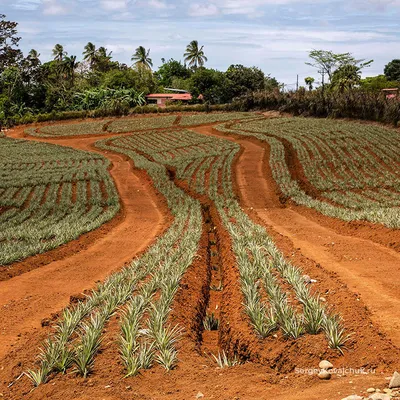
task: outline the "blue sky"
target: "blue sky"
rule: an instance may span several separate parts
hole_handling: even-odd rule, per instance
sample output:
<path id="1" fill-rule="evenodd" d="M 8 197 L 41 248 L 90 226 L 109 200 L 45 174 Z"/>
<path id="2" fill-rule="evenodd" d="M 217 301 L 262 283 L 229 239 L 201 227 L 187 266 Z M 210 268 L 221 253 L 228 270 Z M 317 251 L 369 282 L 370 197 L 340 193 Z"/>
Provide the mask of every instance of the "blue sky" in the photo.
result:
<path id="1" fill-rule="evenodd" d="M 53 45 L 60 42 L 68 53 L 81 57 L 83 46 L 89 41 L 113 51 L 114 58 L 129 64 L 131 55 L 139 44 L 151 49 L 151 56 L 156 68 L 161 62 L 161 57 L 181 59 L 186 46 L 191 40 L 196 39 L 205 46 L 205 52 L 209 59 L 207 66 L 223 70 L 233 63 L 258 66 L 282 82 L 293 85 L 299 73 L 301 83 L 309 75 L 319 79 L 314 69 L 304 64 L 311 49 L 324 49 L 339 52 L 352 52 L 356 58 L 374 59 L 372 66 L 365 71 L 364 76 L 382 74 L 384 65 L 393 58 L 400 58 L 400 0 L 233 0 L 0 0 L 0 13 L 19 23 L 18 29 L 22 39 L 20 46 L 24 53 L 35 47 L 40 53 L 42 60 L 50 60 Z"/>

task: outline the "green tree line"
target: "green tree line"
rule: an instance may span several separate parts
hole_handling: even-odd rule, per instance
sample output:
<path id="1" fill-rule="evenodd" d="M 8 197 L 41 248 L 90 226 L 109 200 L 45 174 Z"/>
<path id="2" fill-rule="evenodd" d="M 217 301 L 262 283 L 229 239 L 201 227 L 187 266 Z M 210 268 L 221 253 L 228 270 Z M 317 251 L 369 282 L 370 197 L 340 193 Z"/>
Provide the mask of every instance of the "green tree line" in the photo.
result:
<path id="1" fill-rule="evenodd" d="M 42 62 L 39 52 L 33 48 L 26 56 L 18 47 L 20 40 L 17 30 L 18 23 L 7 20 L 5 15 L 0 15 L 0 122 L 29 120 L 29 116 L 40 115 L 45 113 L 78 112 L 103 109 L 105 114 L 126 114 L 131 109 L 145 104 L 147 93 L 164 92 L 169 88 L 185 90 L 192 94 L 194 103 L 203 101 L 207 104 L 225 104 L 255 92 L 282 92 L 284 85 L 255 66 L 231 65 L 225 72 L 206 67 L 207 59 L 204 46 L 194 39 L 189 43 L 183 53 L 183 61 L 172 59 L 161 59 L 162 63 L 155 71 L 150 49 L 139 45 L 131 57 L 131 65 L 124 64 L 114 59 L 112 53 L 102 46 L 97 47 L 94 43 L 88 42 L 84 47 L 81 56 L 69 54 L 62 44 L 56 44 L 53 49 L 51 61 Z M 400 60 L 396 59 L 388 63 L 381 75 L 362 79 L 361 75 L 363 70 L 371 65 L 372 60 L 357 59 L 350 53 L 335 54 L 331 51 L 321 50 L 312 50 L 309 54 L 310 61 L 305 64 L 315 68 L 317 73 L 321 75 L 321 81 L 317 83 L 315 78 L 311 76 L 305 78 L 305 87 L 299 90 L 322 91 L 327 96 L 334 92 L 342 93 L 355 90 L 379 93 L 385 88 L 399 87 L 400 77 Z"/>
<path id="2" fill-rule="evenodd" d="M 133 107 L 145 104 L 145 96 L 150 93 L 164 92 L 166 87 L 185 90 L 193 94 L 193 102 L 197 102 L 200 94 L 206 103 L 215 104 L 231 102 L 233 98 L 254 90 L 261 90 L 280 86 L 276 79 L 264 74 L 259 68 L 240 65 L 232 65 L 224 72 L 204 67 L 207 60 L 204 49 L 195 39 L 189 43 L 183 55 L 184 62 L 172 59 L 162 59 L 162 64 L 157 70 L 153 70 L 153 61 L 149 50 L 140 45 L 131 57 L 132 65 L 127 65 L 114 59 L 112 53 L 104 47 L 98 47 L 90 41 L 84 47 L 81 57 L 69 54 L 61 43 L 56 44 L 52 51 L 52 60 L 43 63 L 38 51 L 33 49 L 25 56 L 18 47 L 20 40 L 17 31 L 17 22 L 6 21 L 6 16 L 0 14 L 0 119 L 4 121 L 8 118 L 52 112 L 104 109 L 116 114 L 123 113 Z"/>

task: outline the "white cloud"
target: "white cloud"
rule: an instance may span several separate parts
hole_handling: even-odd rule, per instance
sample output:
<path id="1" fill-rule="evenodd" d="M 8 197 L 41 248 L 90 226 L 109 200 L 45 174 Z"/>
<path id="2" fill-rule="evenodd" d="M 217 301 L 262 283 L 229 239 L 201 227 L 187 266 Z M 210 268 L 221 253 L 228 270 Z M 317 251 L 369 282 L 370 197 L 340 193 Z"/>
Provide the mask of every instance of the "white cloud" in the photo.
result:
<path id="1" fill-rule="evenodd" d="M 191 16 L 197 17 L 218 15 L 219 11 L 219 10 L 217 6 L 213 4 L 204 5 L 196 3 L 190 5 L 188 13 Z"/>
<path id="2" fill-rule="evenodd" d="M 229 15 L 245 15 L 252 18 L 264 16 L 268 10 L 268 7 L 290 6 L 295 7 L 299 4 L 302 5 L 322 5 L 332 3 L 328 0 L 208 0 L 201 4 L 197 3 L 193 4 L 189 7 L 188 14 L 191 16 L 210 16 L 218 14 Z M 351 7 L 367 11 L 372 9 L 380 11 L 385 11 L 391 7 L 400 6 L 400 0 L 348 0 L 347 2 L 338 0 L 336 1 L 338 10 Z M 296 11 L 293 7 L 290 11 Z"/>
<path id="3" fill-rule="evenodd" d="M 352 5 L 359 9 L 367 10 L 372 8 L 377 10 L 379 11 L 383 11 L 387 9 L 389 7 L 393 7 L 400 6 L 400 0 L 353 0 Z"/>
<path id="4" fill-rule="evenodd" d="M 66 14 L 69 12 L 68 8 L 61 4 L 56 0 L 44 0 L 42 1 L 43 9 L 43 13 L 46 15 L 61 15 Z"/>
<path id="5" fill-rule="evenodd" d="M 130 21 L 134 19 L 135 19 L 136 15 L 131 12 L 127 10 L 118 10 L 119 12 L 112 15 L 111 18 L 114 21 Z"/>
<path id="6" fill-rule="evenodd" d="M 208 3 L 202 4 L 195 3 L 190 6 L 188 14 L 191 16 L 204 16 L 215 15 L 219 13 L 227 15 L 246 15 L 250 17 L 262 17 L 265 13 L 265 6 L 276 6 L 297 3 L 326 3 L 328 0 L 273 0 L 209 0 Z M 388 1 L 400 1 L 400 0 L 385 0 Z"/>
<path id="7" fill-rule="evenodd" d="M 40 23 L 36 22 L 24 22 L 18 25 L 18 32 L 23 38 L 26 34 L 27 35 L 32 38 L 32 37 L 37 35 L 41 33 L 42 31 L 42 27 Z"/>
<path id="8" fill-rule="evenodd" d="M 114 57 L 115 56 L 119 54 L 126 54 L 130 55 L 134 53 L 136 47 L 138 47 L 131 44 L 114 44 L 106 43 L 105 46 L 106 47 L 108 51 L 112 51 Z"/>
<path id="9" fill-rule="evenodd" d="M 163 1 L 159 0 L 149 0 L 148 4 L 151 8 L 160 9 L 167 9 L 171 7 Z"/>
<path id="10" fill-rule="evenodd" d="M 181 60 L 186 46 L 193 39 L 199 40 L 209 58 L 208 67 L 224 70 L 231 64 L 256 65 L 279 80 L 294 84 L 297 72 L 301 80 L 308 75 L 318 77 L 313 69 L 305 65 L 310 50 L 314 48 L 331 50 L 335 52 L 352 52 L 356 58 L 375 59 L 373 66 L 365 70 L 365 74 L 379 74 L 395 52 L 400 53 L 400 37 L 398 23 L 400 0 L 335 0 L 328 5 L 328 0 L 304 0 L 304 4 L 297 0 L 0 0 L 0 10 L 6 14 L 17 14 L 21 36 L 21 49 L 26 52 L 35 47 L 41 54 L 43 60 L 51 58 L 51 50 L 55 43 L 62 43 L 69 54 L 81 55 L 84 46 L 88 40 L 111 49 L 115 60 L 131 64 L 130 58 L 137 46 L 142 45 L 151 49 L 150 55 L 156 67 L 160 64 L 160 58 Z M 28 7 L 32 7 L 40 1 L 39 9 L 26 12 Z M 44 18 L 41 11 L 50 15 L 61 14 L 60 17 Z M 265 16 L 249 22 L 248 17 L 260 16 L 263 11 Z M 73 12 L 74 18 L 62 18 L 66 12 Z M 383 11 L 377 12 L 375 6 L 381 7 Z M 14 10 L 17 5 L 26 9 Z M 355 10 L 357 2 L 363 6 Z"/>
<path id="11" fill-rule="evenodd" d="M 125 10 L 130 2 L 129 0 L 101 0 L 101 2 L 100 2 L 103 9 L 110 11 L 119 10 Z"/>
<path id="12" fill-rule="evenodd" d="M 41 0 L 17 0 L 13 5 L 13 7 L 20 10 L 33 11 L 37 9 L 40 5 L 41 4 Z"/>

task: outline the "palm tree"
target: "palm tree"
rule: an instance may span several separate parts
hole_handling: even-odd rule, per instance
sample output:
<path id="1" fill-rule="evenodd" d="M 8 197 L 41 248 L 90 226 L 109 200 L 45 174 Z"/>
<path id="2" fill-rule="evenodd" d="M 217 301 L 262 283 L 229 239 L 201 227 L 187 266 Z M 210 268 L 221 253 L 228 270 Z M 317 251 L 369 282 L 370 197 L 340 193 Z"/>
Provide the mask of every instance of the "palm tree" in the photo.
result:
<path id="1" fill-rule="evenodd" d="M 200 66 L 203 66 L 205 62 L 209 61 L 208 60 L 203 51 L 204 46 L 199 47 L 198 40 L 194 40 L 187 46 L 186 51 L 184 54 L 185 59 L 184 60 L 185 62 L 189 62 L 189 66 L 194 67 L 192 68 L 196 69 Z"/>
<path id="2" fill-rule="evenodd" d="M 131 62 L 132 60 L 136 66 L 141 66 L 145 68 L 150 70 L 153 65 L 151 58 L 149 58 L 150 50 L 146 50 L 143 46 L 139 46 L 134 53 L 131 58 Z"/>
<path id="3" fill-rule="evenodd" d="M 39 58 L 40 56 L 40 55 L 35 49 L 31 49 L 29 53 L 28 54 L 27 59 L 29 62 L 31 66 L 37 66 L 41 63 Z"/>
<path id="4" fill-rule="evenodd" d="M 96 47 L 92 42 L 88 42 L 86 46 L 84 48 L 84 52 L 82 53 L 84 56 L 84 60 L 89 62 L 91 69 L 93 66 L 93 64 L 95 60 L 96 54 Z"/>
<path id="5" fill-rule="evenodd" d="M 64 72 L 67 77 L 71 80 L 72 86 L 74 85 L 75 75 L 75 71 L 79 64 L 80 63 L 76 61 L 76 56 L 72 55 L 69 57 L 65 57 L 65 58 L 61 65 L 61 71 Z"/>
<path id="6" fill-rule="evenodd" d="M 62 45 L 58 44 L 56 44 L 52 52 L 53 56 L 54 56 L 54 60 L 57 60 L 61 62 L 63 59 L 68 53 L 64 51 L 64 49 Z"/>
<path id="7" fill-rule="evenodd" d="M 37 59 L 41 56 L 40 55 L 37 51 L 38 50 L 33 49 L 32 48 L 28 54 L 28 57 L 33 60 L 36 59 Z"/>
<path id="8" fill-rule="evenodd" d="M 97 51 L 97 55 L 102 58 L 104 58 L 111 59 L 112 57 L 112 51 L 111 51 L 107 53 L 107 49 L 106 48 L 102 46 L 103 47 L 99 47 L 99 49 Z"/>

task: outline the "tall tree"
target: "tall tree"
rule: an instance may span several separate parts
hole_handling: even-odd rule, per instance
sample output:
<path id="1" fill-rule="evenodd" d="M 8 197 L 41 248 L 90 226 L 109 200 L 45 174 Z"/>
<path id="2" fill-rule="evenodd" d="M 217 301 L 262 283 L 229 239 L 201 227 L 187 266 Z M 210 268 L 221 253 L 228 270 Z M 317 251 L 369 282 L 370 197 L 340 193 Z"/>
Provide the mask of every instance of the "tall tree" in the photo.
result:
<path id="1" fill-rule="evenodd" d="M 165 87 L 169 87 L 173 86 L 172 83 L 176 78 L 185 79 L 189 78 L 192 72 L 184 65 L 179 61 L 172 59 L 168 60 L 162 59 L 162 65 L 160 66 L 155 74 L 159 81 L 161 86 Z"/>
<path id="2" fill-rule="evenodd" d="M 384 74 L 386 78 L 390 81 L 400 81 L 400 59 L 394 59 L 385 66 L 384 70 Z"/>
<path id="3" fill-rule="evenodd" d="M 40 54 L 36 51 L 38 50 L 32 49 L 31 49 L 28 54 L 28 56 L 27 56 L 30 60 L 35 61 L 39 60 Z"/>
<path id="4" fill-rule="evenodd" d="M 112 57 L 112 51 L 108 52 L 108 51 L 105 47 L 101 46 L 97 51 L 97 56 L 104 58 L 108 58 L 110 60 Z"/>
<path id="5" fill-rule="evenodd" d="M 282 89 L 284 85 L 278 82 L 278 81 L 275 77 L 271 77 L 269 73 L 268 75 L 265 76 L 264 89 L 264 90 L 268 91 L 279 90 L 281 87 Z"/>
<path id="6" fill-rule="evenodd" d="M 230 87 L 232 84 L 224 72 L 205 68 L 198 68 L 192 75 L 190 79 L 190 91 L 193 97 L 196 98 L 200 95 L 203 95 L 204 100 L 212 104 L 225 103 L 229 102 L 232 98 Z"/>
<path id="7" fill-rule="evenodd" d="M 374 60 L 365 61 L 365 59 L 360 59 L 358 60 L 353 57 L 351 53 L 340 53 L 336 54 L 331 51 L 321 50 L 313 50 L 309 53 L 309 57 L 314 61 L 305 63 L 308 65 L 318 69 L 318 71 L 323 77 L 327 74 L 329 81 L 331 81 L 333 73 L 335 70 L 346 65 L 356 66 L 361 69 L 370 65 Z"/>
<path id="8" fill-rule="evenodd" d="M 80 63 L 76 61 L 76 56 L 72 55 L 70 56 L 66 56 L 63 61 L 62 64 L 62 70 L 66 75 L 67 77 L 71 82 L 72 87 L 74 85 L 75 75 L 75 71 L 79 64 Z"/>
<path id="9" fill-rule="evenodd" d="M 334 71 L 332 75 L 331 85 L 332 89 L 335 89 L 343 92 L 343 91 L 352 89 L 360 83 L 361 77 L 361 70 L 359 66 L 353 65 L 343 65 Z"/>
<path id="10" fill-rule="evenodd" d="M 89 62 L 90 68 L 93 68 L 93 65 L 95 61 L 96 55 L 96 47 L 92 42 L 88 42 L 84 48 L 84 52 L 82 53 L 84 57 L 84 60 Z"/>
<path id="11" fill-rule="evenodd" d="M 365 90 L 369 91 L 373 91 L 377 92 L 383 90 L 381 89 L 390 88 L 396 88 L 400 87 L 400 80 L 398 81 L 390 81 L 384 76 L 386 75 L 380 75 L 372 77 L 367 77 L 363 79 L 360 80 L 360 87 Z"/>
<path id="12" fill-rule="evenodd" d="M 40 79 L 41 73 L 41 66 L 40 55 L 35 49 L 31 49 L 28 54 L 27 57 L 20 62 L 20 69 L 25 82 L 29 85 L 32 84 L 37 84 Z"/>
<path id="13" fill-rule="evenodd" d="M 17 50 L 18 44 L 21 38 L 17 36 L 17 29 L 18 24 L 16 22 L 6 21 L 6 15 L 0 14 L 0 72 L 4 70 L 6 67 L 14 65 L 22 58 L 22 53 L 18 48 Z"/>
<path id="14" fill-rule="evenodd" d="M 95 60 L 94 67 L 97 71 L 102 72 L 106 72 L 113 68 L 117 67 L 118 63 L 115 63 L 111 62 L 112 56 L 112 51 L 108 52 L 106 48 L 102 46 L 97 49 L 95 56 Z"/>
<path id="15" fill-rule="evenodd" d="M 151 70 L 153 64 L 152 60 L 149 56 L 150 52 L 150 49 L 146 50 L 143 46 L 139 46 L 134 53 L 131 58 L 131 61 L 133 61 L 135 65 L 139 67 L 143 67 L 146 69 Z"/>
<path id="16" fill-rule="evenodd" d="M 190 66 L 196 69 L 200 66 L 203 66 L 208 60 L 203 51 L 204 45 L 199 48 L 199 44 L 197 40 L 192 40 L 188 46 L 187 45 L 186 52 L 184 53 L 185 61 L 186 62 L 188 62 Z"/>
<path id="17" fill-rule="evenodd" d="M 64 49 L 62 45 L 57 43 L 52 51 L 53 57 L 54 55 L 54 60 L 60 61 L 61 62 L 68 53 L 64 51 Z"/>
<path id="18" fill-rule="evenodd" d="M 7 96 L 10 103 L 15 105 L 19 103 L 22 103 L 25 91 L 23 79 L 20 68 L 12 66 L 5 69 L 0 75 L 0 87 L 2 87 Z"/>
<path id="19" fill-rule="evenodd" d="M 253 67 L 246 67 L 240 64 L 236 65 L 231 65 L 226 72 L 226 76 L 232 83 L 231 88 L 232 92 L 232 96 L 235 97 L 242 95 L 250 91 L 254 91 L 263 90 L 265 87 L 265 75 L 259 68 Z"/>

